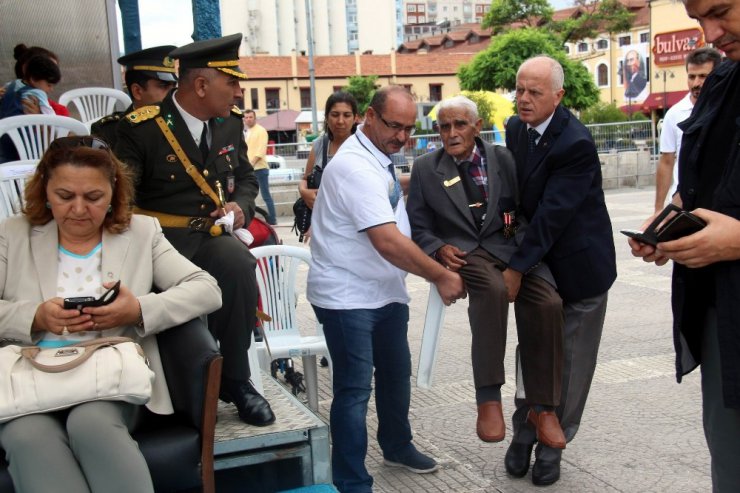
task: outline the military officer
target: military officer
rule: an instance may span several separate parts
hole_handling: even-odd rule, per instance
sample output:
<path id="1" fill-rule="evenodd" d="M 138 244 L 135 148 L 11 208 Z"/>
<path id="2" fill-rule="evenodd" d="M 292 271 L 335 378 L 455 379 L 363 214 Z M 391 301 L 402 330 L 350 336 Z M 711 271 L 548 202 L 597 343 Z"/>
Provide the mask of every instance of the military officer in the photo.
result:
<path id="1" fill-rule="evenodd" d="M 92 124 L 91 133 L 107 142 L 111 148 L 115 147 L 116 128 L 120 120 L 127 114 L 141 107 L 161 102 L 170 90 L 176 86 L 177 80 L 174 60 L 167 55 L 177 47 L 170 45 L 149 48 L 128 54 L 119 58 L 117 62 L 125 67 L 125 83 L 133 104 L 125 110 L 108 115 Z"/>
<path id="2" fill-rule="evenodd" d="M 158 217 L 165 235 L 180 252 L 216 278 L 222 290 L 223 307 L 209 316 L 209 328 L 219 342 L 224 361 L 220 399 L 235 404 L 241 419 L 249 424 L 262 426 L 274 423 L 275 417 L 268 403 L 251 385 L 247 354 L 255 321 L 258 292 L 255 273 L 256 261 L 244 244 L 228 234 L 211 235 L 214 219 L 230 212 L 234 214 L 234 228 L 241 228 L 253 218 L 258 184 L 246 153 L 241 112 L 232 105 L 241 95 L 239 81 L 247 78 L 238 67 L 238 50 L 242 37 L 240 33 L 226 37 L 196 42 L 174 50 L 169 55 L 179 60 L 179 86 L 159 104 L 142 107 L 128 114 L 118 126 L 115 152 L 136 174 L 136 212 Z"/>

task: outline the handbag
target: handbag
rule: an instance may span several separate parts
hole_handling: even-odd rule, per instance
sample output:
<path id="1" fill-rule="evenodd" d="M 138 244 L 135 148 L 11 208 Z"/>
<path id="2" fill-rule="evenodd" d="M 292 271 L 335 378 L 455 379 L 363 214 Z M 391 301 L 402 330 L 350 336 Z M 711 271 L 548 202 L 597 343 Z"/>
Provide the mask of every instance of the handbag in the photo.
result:
<path id="1" fill-rule="evenodd" d="M 312 209 L 308 207 L 303 198 L 299 197 L 293 205 L 293 210 L 295 218 L 292 229 L 299 237 L 299 242 L 303 242 L 304 236 L 311 226 Z M 322 154 L 322 167 L 314 166 L 311 173 L 307 178 L 307 188 L 312 189 L 318 189 L 320 185 L 323 170 L 327 164 L 327 157 L 329 141 L 327 134 L 322 137 L 323 141 Z"/>
<path id="2" fill-rule="evenodd" d="M 105 337 L 57 348 L 41 348 L 37 346 L 25 346 L 10 345 L 0 349 L 0 423 L 5 422 L 24 415 L 57 411 L 85 402 L 97 400 L 115 400 L 144 405 L 151 397 L 154 372 L 150 369 L 142 348 L 129 337 Z"/>

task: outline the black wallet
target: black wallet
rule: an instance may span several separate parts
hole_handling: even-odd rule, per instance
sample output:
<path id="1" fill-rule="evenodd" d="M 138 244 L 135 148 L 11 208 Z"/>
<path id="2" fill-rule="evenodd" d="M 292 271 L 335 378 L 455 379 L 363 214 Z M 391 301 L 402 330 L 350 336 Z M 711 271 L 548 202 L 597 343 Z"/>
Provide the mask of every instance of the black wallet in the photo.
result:
<path id="1" fill-rule="evenodd" d="M 654 246 L 661 242 L 671 241 L 698 232 L 706 226 L 705 221 L 690 212 L 681 209 L 673 204 L 669 204 L 643 232 L 635 230 L 621 230 L 622 233 L 641 242 Z M 675 215 L 666 220 L 671 213 L 675 213 Z"/>

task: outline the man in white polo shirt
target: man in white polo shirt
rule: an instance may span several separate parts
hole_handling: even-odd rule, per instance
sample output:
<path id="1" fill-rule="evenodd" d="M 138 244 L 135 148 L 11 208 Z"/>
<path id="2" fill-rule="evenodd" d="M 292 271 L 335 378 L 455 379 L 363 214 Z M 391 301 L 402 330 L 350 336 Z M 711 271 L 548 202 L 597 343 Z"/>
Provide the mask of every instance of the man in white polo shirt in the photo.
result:
<path id="1" fill-rule="evenodd" d="M 465 295 L 462 279 L 425 254 L 412 242 L 402 192 L 389 155 L 400 151 L 415 130 L 416 106 L 410 93 L 402 86 L 388 86 L 377 91 L 367 111 L 365 122 L 341 147 L 324 173 L 312 216 L 312 260 L 308 278 L 308 297 L 324 330 L 333 365 L 333 398 L 330 419 L 333 446 L 332 455 L 333 482 L 341 492 L 371 492 L 373 481 L 364 464 L 367 448 L 366 414 L 374 373 L 378 429 L 377 437 L 386 465 L 402 467 L 417 473 L 434 472 L 438 463 L 414 448 L 408 416 L 410 397 L 411 360 L 407 337 L 409 297 L 405 287 L 405 272 L 414 273 L 434 283 L 446 305 Z"/>
<path id="2" fill-rule="evenodd" d="M 689 117 L 698 98 L 705 80 L 712 71 L 721 61 L 721 55 L 715 48 L 698 48 L 688 54 L 686 60 L 686 66 L 689 91 L 684 98 L 666 112 L 660 137 L 660 158 L 656 172 L 656 194 L 654 208 L 655 212 L 660 212 L 671 199 L 676 191 L 678 183 L 678 169 L 677 162 L 681 145 L 682 131 L 677 125 Z"/>

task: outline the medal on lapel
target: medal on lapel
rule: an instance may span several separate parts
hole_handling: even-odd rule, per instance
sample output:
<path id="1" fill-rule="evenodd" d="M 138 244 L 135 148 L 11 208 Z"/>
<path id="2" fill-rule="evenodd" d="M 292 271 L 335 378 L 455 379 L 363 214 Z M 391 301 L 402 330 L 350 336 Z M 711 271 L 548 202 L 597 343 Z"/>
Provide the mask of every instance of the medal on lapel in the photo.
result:
<path id="1" fill-rule="evenodd" d="M 504 227 L 503 234 L 505 238 L 509 239 L 514 237 L 516 233 L 516 223 L 515 210 L 510 212 L 503 212 Z"/>

